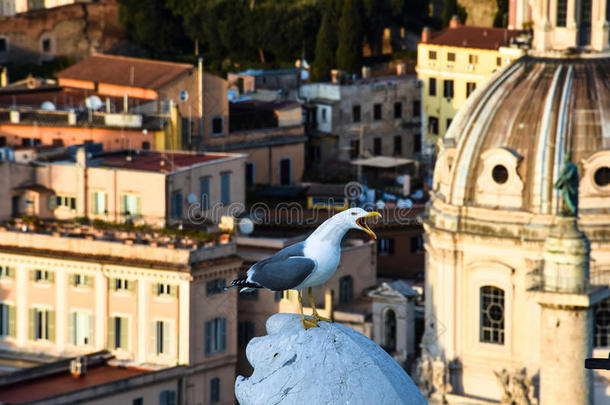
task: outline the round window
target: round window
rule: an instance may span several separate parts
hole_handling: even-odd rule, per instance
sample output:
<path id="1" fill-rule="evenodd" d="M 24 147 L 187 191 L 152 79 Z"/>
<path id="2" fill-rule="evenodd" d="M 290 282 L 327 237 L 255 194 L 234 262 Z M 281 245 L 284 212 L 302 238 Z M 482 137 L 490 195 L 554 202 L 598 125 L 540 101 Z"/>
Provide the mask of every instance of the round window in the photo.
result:
<path id="1" fill-rule="evenodd" d="M 505 184 L 508 179 L 508 175 L 509 177 L 508 171 L 505 166 L 501 165 L 497 165 L 493 168 L 492 173 L 492 177 L 495 182 L 499 184 Z"/>
<path id="2" fill-rule="evenodd" d="M 595 171 L 594 176 L 595 183 L 600 187 L 604 187 L 609 185 L 610 183 L 610 167 L 606 166 L 599 168 Z"/>

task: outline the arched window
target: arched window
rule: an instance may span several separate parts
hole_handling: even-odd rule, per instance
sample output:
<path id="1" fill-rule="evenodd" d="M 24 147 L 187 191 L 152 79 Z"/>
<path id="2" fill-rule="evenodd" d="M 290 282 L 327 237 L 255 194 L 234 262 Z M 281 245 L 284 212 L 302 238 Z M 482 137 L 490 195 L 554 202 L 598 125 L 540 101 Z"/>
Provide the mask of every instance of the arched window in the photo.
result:
<path id="1" fill-rule="evenodd" d="M 504 321 L 504 290 L 491 286 L 485 286 L 480 289 L 480 341 L 489 343 L 504 344 L 504 332 L 505 328 Z"/>
<path id="2" fill-rule="evenodd" d="M 386 351 L 391 353 L 396 351 L 396 317 L 395 312 L 391 309 L 387 309 L 384 314 L 384 347 Z"/>
<path id="3" fill-rule="evenodd" d="M 353 278 L 349 275 L 341 278 L 339 282 L 340 283 L 339 304 L 348 304 L 352 302 L 353 296 Z"/>
<path id="4" fill-rule="evenodd" d="M 598 303 L 594 308 L 594 342 L 594 347 L 606 347 L 610 346 L 610 298 L 608 298 Z"/>

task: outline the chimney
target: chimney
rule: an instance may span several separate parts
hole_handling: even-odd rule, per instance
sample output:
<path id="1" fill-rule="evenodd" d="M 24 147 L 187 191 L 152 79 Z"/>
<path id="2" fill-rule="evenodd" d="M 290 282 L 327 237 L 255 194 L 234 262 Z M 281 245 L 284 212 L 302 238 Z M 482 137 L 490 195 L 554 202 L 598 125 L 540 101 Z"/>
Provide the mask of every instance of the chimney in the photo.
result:
<path id="1" fill-rule="evenodd" d="M 361 76 L 363 79 L 372 77 L 371 76 L 371 68 L 366 66 L 363 66 L 361 72 L 362 70 Z"/>
<path id="2" fill-rule="evenodd" d="M 10 113 L 10 123 L 17 124 L 20 122 L 20 112 L 16 110 L 11 110 Z"/>
<path id="3" fill-rule="evenodd" d="M 341 71 L 337 69 L 331 69 L 331 82 L 336 84 L 340 83 L 341 77 Z"/>
<path id="4" fill-rule="evenodd" d="M 396 75 L 400 76 L 406 74 L 406 64 L 404 63 L 398 63 L 396 66 Z"/>
<path id="5" fill-rule="evenodd" d="M 203 91 L 204 89 L 203 58 L 199 56 L 198 61 L 198 105 L 199 130 L 199 135 L 200 139 L 203 139 L 204 133 L 204 111 L 203 113 L 204 106 Z"/>
<path id="6" fill-rule="evenodd" d="M 422 43 L 426 43 L 430 40 L 431 34 L 431 32 L 430 27 L 427 26 L 423 28 L 421 37 L 421 41 Z"/>
<path id="7" fill-rule="evenodd" d="M 458 15 L 453 15 L 450 21 L 450 23 L 449 27 L 453 29 L 461 26 L 461 23 L 459 18 Z"/>
<path id="8" fill-rule="evenodd" d="M 86 373 L 87 363 L 87 358 L 83 356 L 79 356 L 70 361 L 70 371 L 73 377 L 75 378 L 79 378 L 85 374 Z"/>
<path id="9" fill-rule="evenodd" d="M 3 67 L 1 72 L 0 75 L 0 87 L 4 87 L 8 85 L 8 71 L 6 67 Z"/>

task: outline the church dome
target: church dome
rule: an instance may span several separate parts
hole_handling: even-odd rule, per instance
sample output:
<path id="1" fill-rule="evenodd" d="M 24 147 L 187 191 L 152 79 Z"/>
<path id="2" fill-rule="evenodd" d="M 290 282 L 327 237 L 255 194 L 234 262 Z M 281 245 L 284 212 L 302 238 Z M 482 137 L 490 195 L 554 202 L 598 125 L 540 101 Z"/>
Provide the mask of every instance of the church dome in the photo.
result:
<path id="1" fill-rule="evenodd" d="M 429 219 L 435 220 L 434 212 L 440 209 L 443 213 L 502 222 L 502 215 L 509 222 L 531 222 L 535 216 L 538 221 L 549 223 L 551 217 L 559 213 L 560 194 L 553 186 L 566 158 L 577 164 L 579 175 L 579 213 L 582 220 L 604 217 L 610 213 L 610 81 L 610 57 L 560 57 L 556 58 L 525 56 L 506 68 L 497 72 L 482 86 L 473 93 L 454 119 L 440 149 L 436 164 L 433 184 L 434 192 Z M 467 206 L 468 210 L 455 210 Z M 437 223 L 442 228 L 445 221 Z"/>

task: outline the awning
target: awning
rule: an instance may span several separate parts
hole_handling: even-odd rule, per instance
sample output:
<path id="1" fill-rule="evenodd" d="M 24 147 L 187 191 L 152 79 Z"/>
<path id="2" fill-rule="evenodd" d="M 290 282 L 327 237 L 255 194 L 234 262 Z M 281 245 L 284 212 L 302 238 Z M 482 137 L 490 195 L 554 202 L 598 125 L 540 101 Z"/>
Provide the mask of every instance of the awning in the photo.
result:
<path id="1" fill-rule="evenodd" d="M 409 164 L 415 163 L 415 160 L 411 159 L 390 157 L 386 156 L 377 156 L 369 158 L 358 159 L 351 162 L 351 164 L 359 166 L 363 166 L 379 168 L 392 168 Z"/>

